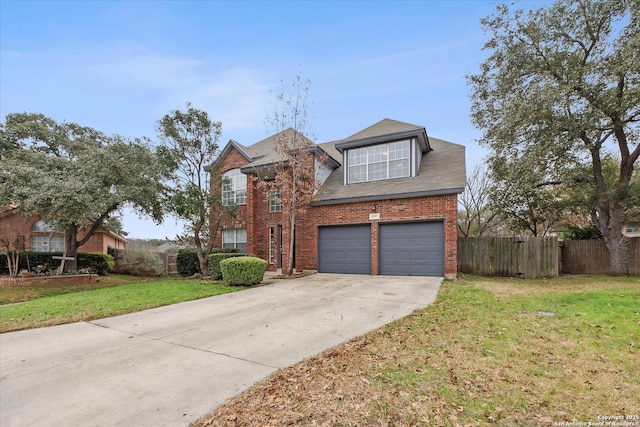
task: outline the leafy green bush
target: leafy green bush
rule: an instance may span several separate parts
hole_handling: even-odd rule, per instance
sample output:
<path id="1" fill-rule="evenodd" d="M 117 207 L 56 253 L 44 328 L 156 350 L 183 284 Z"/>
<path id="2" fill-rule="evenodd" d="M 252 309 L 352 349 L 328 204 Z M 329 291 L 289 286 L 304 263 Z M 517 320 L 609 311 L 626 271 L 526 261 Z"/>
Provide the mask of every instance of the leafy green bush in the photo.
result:
<path id="1" fill-rule="evenodd" d="M 52 271 L 56 269 L 60 266 L 61 260 L 59 259 L 53 259 L 54 256 L 62 256 L 63 252 L 47 252 L 25 251 L 20 251 L 19 270 L 25 270 L 34 271 L 39 266 L 45 266 L 47 271 Z M 83 268 L 79 265 L 78 263 L 78 268 Z"/>
<path id="2" fill-rule="evenodd" d="M 562 230 L 564 237 L 569 240 L 598 240 L 603 239 L 603 236 L 599 229 L 596 225 L 592 224 L 582 227 L 578 225 L 567 224 Z"/>
<path id="3" fill-rule="evenodd" d="M 176 260 L 178 273 L 185 277 L 192 276 L 197 273 L 202 274 L 196 250 L 192 248 L 188 249 L 182 249 L 178 251 L 177 258 Z M 237 249 L 217 248 L 212 249 L 212 255 L 220 253 L 237 253 Z M 209 259 L 211 263 L 211 257 Z M 211 271 L 211 264 L 210 269 Z"/>
<path id="4" fill-rule="evenodd" d="M 220 262 L 220 268 L 222 272 L 223 279 L 230 285 L 239 285 L 246 286 L 256 284 L 262 281 L 267 267 L 267 261 L 261 259 L 256 257 L 248 256 L 241 256 L 225 259 Z"/>
<path id="5" fill-rule="evenodd" d="M 113 271 L 117 273 L 128 274 L 136 276 L 154 277 L 161 276 L 164 272 L 164 266 L 162 261 L 159 257 L 157 253 L 146 250 L 126 250 L 121 253 L 116 261 L 116 265 Z"/>
<path id="6" fill-rule="evenodd" d="M 93 274 L 106 275 L 112 270 L 115 265 L 115 261 L 112 255 L 96 252 L 91 253 L 77 253 L 77 269 L 88 269 L 89 272 Z"/>
<path id="7" fill-rule="evenodd" d="M 192 276 L 197 273 L 200 273 L 200 269 L 198 257 L 195 249 L 179 249 L 176 260 L 178 273 L 185 277 Z"/>
<path id="8" fill-rule="evenodd" d="M 55 271 L 60 265 L 61 259 L 53 259 L 54 256 L 63 256 L 62 252 L 50 252 L 20 251 L 19 270 L 28 270 L 33 272 L 44 273 Z M 77 266 L 78 270 L 87 269 L 90 273 L 104 275 L 108 273 L 113 269 L 115 262 L 111 255 L 100 253 L 87 253 L 79 252 L 77 255 Z M 6 270 L 6 257 L 0 261 L 0 268 Z"/>
<path id="9" fill-rule="evenodd" d="M 234 257 L 247 256 L 252 256 L 254 255 L 234 253 L 216 252 L 218 253 L 212 253 L 209 257 L 209 265 L 210 275 L 216 280 L 222 279 L 222 272 L 220 268 L 220 263 L 222 260 Z"/>

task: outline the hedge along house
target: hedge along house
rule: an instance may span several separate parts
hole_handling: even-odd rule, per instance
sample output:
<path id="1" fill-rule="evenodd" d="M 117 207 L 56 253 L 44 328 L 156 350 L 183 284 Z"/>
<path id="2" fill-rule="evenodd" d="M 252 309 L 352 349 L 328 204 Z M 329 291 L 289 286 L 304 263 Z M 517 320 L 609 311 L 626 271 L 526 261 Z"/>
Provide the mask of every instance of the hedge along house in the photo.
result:
<path id="1" fill-rule="evenodd" d="M 454 279 L 457 267 L 457 197 L 466 185 L 464 146 L 429 137 L 423 127 L 389 119 L 385 119 L 343 140 L 313 145 L 307 155 L 315 157 L 315 176 L 322 184 L 309 206 L 297 216 L 293 260 L 288 260 L 289 224 L 276 195 L 266 194 L 266 190 L 256 185 L 259 179 L 265 179 L 279 160 L 274 150 L 275 141 L 284 135 L 278 134 L 247 147 L 231 140 L 221 152 L 222 170 L 226 179 L 222 189 L 223 202 L 237 204 L 236 218 L 224 220 L 216 239 L 216 246 L 231 247 L 253 254 L 268 261 L 270 270 L 286 268 L 291 261 L 296 269 L 333 273 L 443 276 Z M 212 186 L 212 192 L 221 190 Z M 290 128 L 283 132 L 296 132 Z"/>

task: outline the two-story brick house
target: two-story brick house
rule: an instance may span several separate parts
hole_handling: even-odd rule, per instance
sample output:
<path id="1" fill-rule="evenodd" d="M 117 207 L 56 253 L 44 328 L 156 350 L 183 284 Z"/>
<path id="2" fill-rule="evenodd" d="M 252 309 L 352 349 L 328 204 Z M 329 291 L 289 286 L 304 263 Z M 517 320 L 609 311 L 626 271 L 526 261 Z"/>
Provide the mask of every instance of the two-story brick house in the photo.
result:
<path id="1" fill-rule="evenodd" d="M 297 217 L 296 224 L 293 265 L 298 270 L 316 270 L 321 272 L 398 275 L 426 275 L 455 277 L 457 266 L 457 195 L 463 191 L 466 183 L 464 146 L 429 137 L 423 127 L 388 119 L 384 120 L 342 140 L 313 145 L 308 154 L 324 161 L 315 161 L 315 175 L 322 185 L 307 209 Z M 263 179 L 279 160 L 274 148 L 275 141 L 284 135 L 278 134 L 247 147 L 231 140 L 222 151 L 219 160 L 226 179 L 222 191 L 223 202 L 235 202 L 238 207 L 234 219 L 224 221 L 216 239 L 216 246 L 233 247 L 267 260 L 271 271 L 288 266 L 289 223 L 277 197 L 266 194 L 266 190 L 256 185 L 259 178 Z M 296 132 L 290 129 L 283 132 Z"/>

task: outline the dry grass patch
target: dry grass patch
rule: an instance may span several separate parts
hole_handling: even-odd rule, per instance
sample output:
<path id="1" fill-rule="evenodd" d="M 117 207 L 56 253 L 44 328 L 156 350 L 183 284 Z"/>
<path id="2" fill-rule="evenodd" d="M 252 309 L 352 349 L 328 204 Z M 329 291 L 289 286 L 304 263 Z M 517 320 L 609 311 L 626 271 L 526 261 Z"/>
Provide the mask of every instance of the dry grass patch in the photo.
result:
<path id="1" fill-rule="evenodd" d="M 548 425 L 562 421 L 596 422 L 599 415 L 630 415 L 640 413 L 638 398 L 640 394 L 640 279 L 611 279 L 604 277 L 564 278 L 545 281 L 521 281 L 464 277 L 457 282 L 444 284 L 436 303 L 392 324 L 278 372 L 196 422 L 192 426 L 239 426 L 314 425 L 331 426 L 436 425 L 464 426 L 469 425 L 531 426 Z"/>

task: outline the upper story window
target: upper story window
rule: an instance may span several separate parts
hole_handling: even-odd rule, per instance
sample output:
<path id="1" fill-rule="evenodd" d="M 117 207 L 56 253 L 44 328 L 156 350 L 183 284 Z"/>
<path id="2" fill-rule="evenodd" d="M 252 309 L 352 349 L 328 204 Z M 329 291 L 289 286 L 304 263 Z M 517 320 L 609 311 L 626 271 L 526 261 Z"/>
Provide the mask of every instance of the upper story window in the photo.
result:
<path id="1" fill-rule="evenodd" d="M 278 191 L 270 191 L 269 194 L 269 212 L 281 212 L 282 210 L 282 195 L 280 190 L 276 190 Z"/>
<path id="2" fill-rule="evenodd" d="M 223 173 L 223 184 L 222 201 L 224 205 L 228 205 L 234 203 L 238 205 L 242 204 L 246 204 L 246 194 L 247 178 L 245 174 L 241 173 L 240 169 L 233 169 Z"/>
<path id="3" fill-rule="evenodd" d="M 401 141 L 382 144 L 348 150 L 347 154 L 348 158 L 347 163 L 347 184 L 404 177 L 409 177 L 411 172 L 410 159 L 410 140 Z"/>

